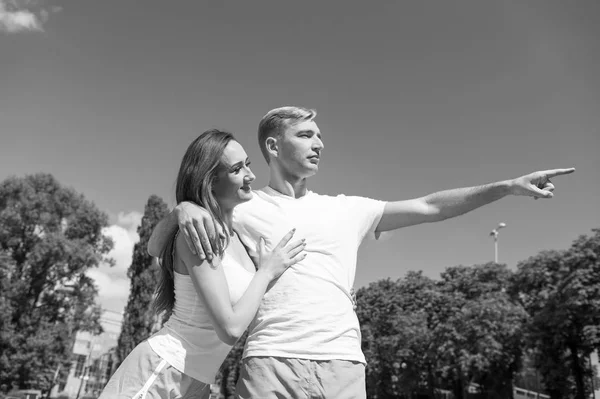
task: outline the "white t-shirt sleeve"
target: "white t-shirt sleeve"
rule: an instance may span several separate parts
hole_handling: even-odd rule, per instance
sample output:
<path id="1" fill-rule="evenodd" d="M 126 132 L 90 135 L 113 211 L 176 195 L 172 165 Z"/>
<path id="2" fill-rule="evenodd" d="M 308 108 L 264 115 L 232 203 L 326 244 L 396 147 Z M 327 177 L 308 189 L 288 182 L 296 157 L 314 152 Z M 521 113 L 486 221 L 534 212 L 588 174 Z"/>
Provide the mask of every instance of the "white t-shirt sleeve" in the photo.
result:
<path id="1" fill-rule="evenodd" d="M 353 224 L 357 227 L 359 243 L 366 237 L 378 238 L 375 231 L 382 217 L 386 203 L 385 201 L 375 200 L 370 198 L 354 196 L 342 196 L 347 208 L 347 217 L 348 222 Z"/>

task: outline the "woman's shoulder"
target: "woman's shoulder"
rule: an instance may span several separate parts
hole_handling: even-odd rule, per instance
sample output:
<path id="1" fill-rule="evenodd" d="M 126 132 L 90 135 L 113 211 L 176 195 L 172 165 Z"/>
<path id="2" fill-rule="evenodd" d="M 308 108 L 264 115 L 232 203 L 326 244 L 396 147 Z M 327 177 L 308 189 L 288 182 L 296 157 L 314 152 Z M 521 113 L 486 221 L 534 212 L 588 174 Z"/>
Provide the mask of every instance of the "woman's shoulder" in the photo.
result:
<path id="1" fill-rule="evenodd" d="M 175 259 L 179 258 L 183 261 L 184 265 L 191 266 L 197 266 L 205 262 L 200 258 L 195 251 L 193 252 L 188 241 L 184 235 L 180 230 L 175 238 L 174 251 L 173 258 Z M 219 261 L 223 260 L 225 253 L 221 256 L 214 254 L 215 258 L 219 257 Z M 230 248 L 226 247 L 225 252 Z"/>
<path id="2" fill-rule="evenodd" d="M 174 260 L 178 258 L 182 260 L 186 264 L 192 261 L 197 264 L 201 262 L 200 258 L 192 251 L 184 235 L 184 233 L 178 230 L 175 237 L 174 250 L 173 258 Z"/>

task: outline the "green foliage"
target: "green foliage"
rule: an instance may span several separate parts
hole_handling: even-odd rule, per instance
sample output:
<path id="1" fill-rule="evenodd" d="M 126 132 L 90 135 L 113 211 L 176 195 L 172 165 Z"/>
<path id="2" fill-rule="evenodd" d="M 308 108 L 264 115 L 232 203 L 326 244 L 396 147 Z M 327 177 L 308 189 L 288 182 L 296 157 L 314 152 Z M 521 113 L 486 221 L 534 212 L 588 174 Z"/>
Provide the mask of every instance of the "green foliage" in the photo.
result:
<path id="1" fill-rule="evenodd" d="M 493 393 L 501 397 L 509 396 L 512 389 L 511 381 L 521 365 L 521 355 L 524 349 L 523 330 L 527 315 L 522 307 L 510 299 L 506 291 L 512 273 L 503 265 L 490 263 L 471 267 L 460 266 L 447 268 L 442 275 L 441 287 L 446 292 L 453 294 L 458 311 L 449 318 L 446 324 L 441 356 L 446 356 L 446 366 L 454 369 L 454 392 L 459 397 L 458 388 L 464 389 L 465 383 L 478 383 L 484 392 Z"/>
<path id="2" fill-rule="evenodd" d="M 519 264 L 511 291 L 512 296 L 520 301 L 530 315 L 528 326 L 528 344 L 534 351 L 536 363 L 548 391 L 553 398 L 563 398 L 573 395 L 577 398 L 585 398 L 591 391 L 591 371 L 588 360 L 591 352 L 600 348 L 600 229 L 594 229 L 592 235 L 579 237 L 567 251 L 545 251 Z"/>
<path id="3" fill-rule="evenodd" d="M 51 174 L 34 174 L 23 178 L 11 177 L 0 183 L 0 383 L 10 386 L 14 383 L 21 388 L 50 389 L 56 367 L 68 368 L 73 339 L 77 330 L 101 331 L 99 320 L 100 310 L 95 303 L 97 290 L 92 280 L 85 275 L 86 271 L 102 262 L 112 246 L 112 241 L 102 234 L 102 228 L 107 225 L 107 216 L 96 208 L 94 204 L 70 188 L 63 187 Z"/>
<path id="4" fill-rule="evenodd" d="M 373 283 L 357 292 L 357 314 L 361 324 L 363 350 L 367 359 L 367 389 L 369 397 L 388 398 L 419 394 L 434 398 L 439 389 L 452 390 L 456 398 L 466 397 L 466 387 L 475 382 L 486 397 L 511 397 L 512 381 L 516 378 L 530 389 L 543 389 L 554 398 L 585 398 L 591 391 L 592 372 L 589 363 L 589 354 L 600 346 L 600 229 L 594 229 L 592 236 L 580 236 L 567 251 L 546 251 L 519 264 L 517 273 L 513 273 L 504 266 L 492 263 L 470 267 L 460 266 L 447 268 L 439 281 L 434 281 L 417 272 L 409 272 L 406 277 L 395 282 L 388 279 Z M 524 354 L 531 365 L 523 366 Z"/>
<path id="5" fill-rule="evenodd" d="M 463 397 L 464 388 L 471 382 L 480 384 L 483 390 L 505 395 L 510 393 L 513 373 L 519 368 L 522 345 L 522 328 L 526 315 L 521 306 L 513 303 L 505 292 L 510 272 L 502 265 L 488 264 L 474 267 L 459 266 L 446 269 L 440 282 L 423 276 L 421 272 L 409 272 L 406 277 L 395 282 L 384 280 L 371 284 L 357 292 L 357 314 L 361 324 L 363 350 L 367 359 L 367 390 L 370 397 L 389 398 L 418 393 L 434 398 L 438 389 L 451 389 L 457 397 Z"/>
<path id="6" fill-rule="evenodd" d="M 216 378 L 216 383 L 220 389 L 220 395 L 219 399 L 235 399 L 235 389 L 240 374 L 240 370 L 244 346 L 247 338 L 247 332 L 245 332 L 232 348 L 225 359 L 220 368 Z"/>
<path id="7" fill-rule="evenodd" d="M 160 275 L 156 260 L 147 253 L 147 244 L 154 228 L 162 218 L 166 216 L 168 212 L 167 206 L 160 197 L 152 194 L 147 201 L 141 224 L 137 230 L 140 240 L 134 246 L 132 262 L 126 274 L 131 279 L 131 287 L 127 305 L 125 309 L 122 327 L 118 342 L 117 352 L 120 362 L 141 342 L 150 336 L 158 322 L 158 318 L 154 313 L 151 306 L 158 279 Z"/>
<path id="8" fill-rule="evenodd" d="M 393 282 L 388 279 L 373 283 L 357 292 L 357 314 L 360 321 L 363 340 L 363 351 L 367 359 L 367 390 L 370 397 L 386 398 L 396 397 L 401 394 L 409 395 L 413 392 L 433 389 L 432 379 L 436 378 L 440 328 L 452 313 L 453 301 L 452 296 L 440 290 L 435 282 L 418 272 L 409 272 L 404 280 Z"/>

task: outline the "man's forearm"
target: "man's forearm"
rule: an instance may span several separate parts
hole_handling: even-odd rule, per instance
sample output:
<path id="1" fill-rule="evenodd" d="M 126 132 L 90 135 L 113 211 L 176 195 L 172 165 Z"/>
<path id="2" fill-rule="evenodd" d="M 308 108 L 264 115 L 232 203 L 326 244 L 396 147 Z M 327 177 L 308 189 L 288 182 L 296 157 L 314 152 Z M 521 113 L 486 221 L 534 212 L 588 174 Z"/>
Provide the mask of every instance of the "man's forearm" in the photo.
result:
<path id="1" fill-rule="evenodd" d="M 156 225 L 148 242 L 147 251 L 152 256 L 159 257 L 161 254 L 163 249 L 166 245 L 168 240 L 175 232 L 178 226 L 178 223 L 176 213 L 172 211 Z"/>
<path id="2" fill-rule="evenodd" d="M 404 201 L 386 202 L 383 214 L 375 232 L 382 232 L 419 224 L 439 221 L 458 216 L 500 199 L 508 195 L 514 195 L 538 198 L 552 198 L 555 187 L 550 181 L 552 177 L 573 173 L 575 168 L 567 168 L 533 172 L 515 179 L 507 180 L 479 186 L 441 191 L 422 197 Z"/>
<path id="3" fill-rule="evenodd" d="M 430 209 L 433 221 L 439 221 L 458 216 L 500 199 L 510 194 L 510 181 L 503 181 L 479 186 L 446 190 L 434 193 L 423 197 L 423 199 Z"/>

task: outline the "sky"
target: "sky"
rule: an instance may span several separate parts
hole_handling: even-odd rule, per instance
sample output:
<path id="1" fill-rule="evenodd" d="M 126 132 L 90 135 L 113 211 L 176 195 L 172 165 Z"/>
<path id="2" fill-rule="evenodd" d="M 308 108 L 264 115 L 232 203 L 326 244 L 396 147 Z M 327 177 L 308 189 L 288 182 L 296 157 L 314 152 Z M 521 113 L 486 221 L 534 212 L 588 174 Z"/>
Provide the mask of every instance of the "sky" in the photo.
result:
<path id="1" fill-rule="evenodd" d="M 255 2 L 211 1 L 186 2 L 93 0 L 0 0 L 0 179 L 40 172 L 52 173 L 63 184 L 78 190 L 110 216 L 110 225 L 104 232 L 115 239 L 115 267 L 102 266 L 90 272 L 99 285 L 101 304 L 110 311 L 121 311 L 127 301 L 129 282 L 125 275 L 147 197 L 155 193 L 174 207 L 174 184 L 181 157 L 192 140 L 205 130 L 217 127 L 234 133 L 251 158 L 257 188 L 267 184 L 268 169 L 257 146 L 256 131 L 261 117 L 270 109 L 287 104 L 315 108 L 325 145 L 319 173 L 309 180 L 309 189 L 324 194 L 347 193 L 385 200 L 411 199 L 436 191 L 514 178 L 537 170 L 576 167 L 575 174 L 555 178 L 556 196 L 548 201 L 512 196 L 453 220 L 402 229 L 361 245 L 355 288 L 383 278 L 399 278 L 416 269 L 435 279 L 448 266 L 479 264 L 494 260 L 494 243 L 489 233 L 500 221 L 507 224 L 499 236 L 499 261 L 514 270 L 519 262 L 543 250 L 567 248 L 576 237 L 600 226 L 600 66 L 600 2 L 593 0 L 504 0 L 364 2 L 352 1 Z"/>

